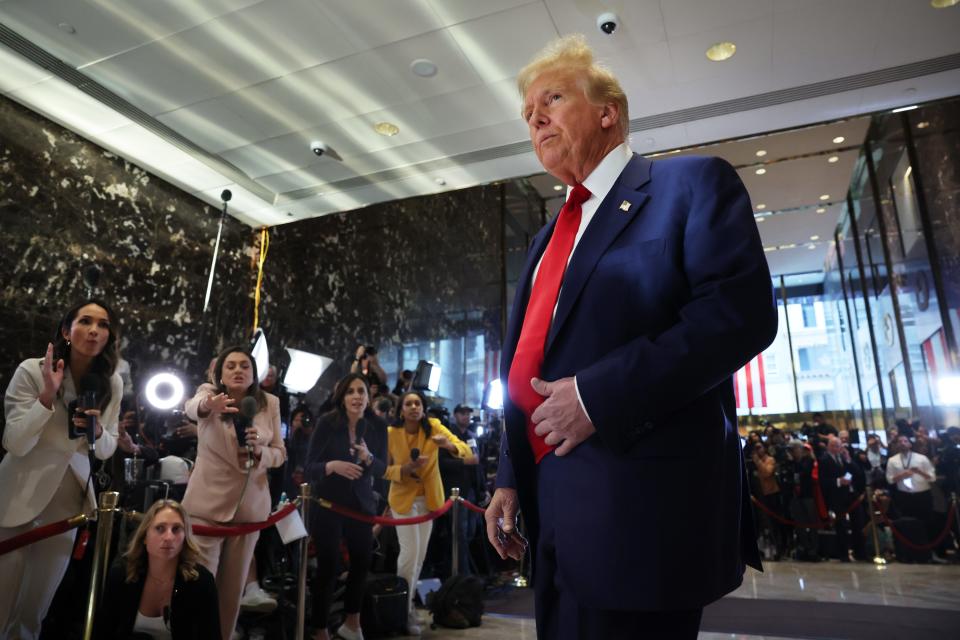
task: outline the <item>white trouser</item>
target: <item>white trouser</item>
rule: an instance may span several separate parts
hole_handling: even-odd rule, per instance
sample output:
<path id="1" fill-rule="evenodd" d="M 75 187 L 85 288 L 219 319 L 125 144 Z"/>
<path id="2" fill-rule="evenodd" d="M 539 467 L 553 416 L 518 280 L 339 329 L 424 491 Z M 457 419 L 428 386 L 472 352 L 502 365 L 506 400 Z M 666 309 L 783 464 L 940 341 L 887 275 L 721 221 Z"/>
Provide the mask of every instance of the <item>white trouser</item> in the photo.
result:
<path id="1" fill-rule="evenodd" d="M 34 543 L 0 556 L 0 638 L 7 640 L 32 640 L 39 637 L 42 623 L 68 567 L 77 530 L 71 530 Z M 54 523 L 80 514 L 85 506 L 80 485 L 69 469 L 64 475 L 59 487 L 50 501 L 36 519 L 18 527 L 0 528 L 0 540 L 5 540 L 43 525 Z"/>
<path id="2" fill-rule="evenodd" d="M 417 582 L 425 559 L 433 523 L 431 520 L 420 524 L 396 526 L 400 549 L 397 568 L 397 575 L 406 579 L 408 586 L 408 608 L 412 608 L 413 598 L 416 591 Z M 406 513 L 394 513 L 395 518 L 410 518 L 428 513 L 425 503 L 425 498 L 421 496 L 415 499 L 410 511 Z"/>

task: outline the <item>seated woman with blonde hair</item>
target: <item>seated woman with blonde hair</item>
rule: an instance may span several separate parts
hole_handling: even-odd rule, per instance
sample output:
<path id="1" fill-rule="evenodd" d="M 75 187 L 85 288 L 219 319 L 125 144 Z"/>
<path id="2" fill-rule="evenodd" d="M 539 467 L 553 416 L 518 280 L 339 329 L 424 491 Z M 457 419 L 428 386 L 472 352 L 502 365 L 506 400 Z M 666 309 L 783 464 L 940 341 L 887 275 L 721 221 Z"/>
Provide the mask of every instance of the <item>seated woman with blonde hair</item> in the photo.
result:
<path id="1" fill-rule="evenodd" d="M 178 502 L 171 500 L 158 500 L 148 509 L 130 542 L 122 562 L 115 563 L 108 575 L 100 606 L 95 619 L 95 637 L 105 640 L 132 637 L 158 640 L 211 639 L 221 635 L 217 592 L 214 577 L 200 562 L 199 550 L 192 536 L 189 517 Z"/>

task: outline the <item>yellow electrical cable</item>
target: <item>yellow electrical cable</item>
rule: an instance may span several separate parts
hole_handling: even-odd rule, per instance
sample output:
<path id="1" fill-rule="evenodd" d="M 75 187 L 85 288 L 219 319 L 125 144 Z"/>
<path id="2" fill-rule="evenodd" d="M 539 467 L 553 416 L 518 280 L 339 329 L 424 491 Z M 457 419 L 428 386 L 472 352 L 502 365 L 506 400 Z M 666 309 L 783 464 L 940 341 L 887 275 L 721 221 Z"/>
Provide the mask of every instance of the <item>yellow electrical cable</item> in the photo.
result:
<path id="1" fill-rule="evenodd" d="M 260 244 L 260 253 L 258 263 L 258 273 L 256 286 L 254 294 L 255 301 L 254 312 L 253 331 L 257 331 L 259 319 L 259 310 L 261 295 L 261 289 L 264 265 L 266 258 L 269 245 L 269 234 L 267 228 L 265 227 L 261 229 Z"/>

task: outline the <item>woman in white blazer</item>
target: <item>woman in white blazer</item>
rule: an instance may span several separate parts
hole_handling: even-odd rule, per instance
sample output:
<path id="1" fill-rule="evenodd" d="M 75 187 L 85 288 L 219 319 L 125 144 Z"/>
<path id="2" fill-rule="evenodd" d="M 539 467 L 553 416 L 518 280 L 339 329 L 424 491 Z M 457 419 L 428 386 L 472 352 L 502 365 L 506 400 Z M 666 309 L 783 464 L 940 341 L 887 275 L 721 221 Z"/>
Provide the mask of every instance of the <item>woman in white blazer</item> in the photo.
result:
<path id="1" fill-rule="evenodd" d="M 119 358 L 117 317 L 102 301 L 87 300 L 67 310 L 44 357 L 22 361 L 9 383 L 4 401 L 6 423 L 2 442 L 7 453 L 0 464 L 0 540 L 83 513 L 94 515 L 96 506 L 92 485 L 88 441 L 84 434 L 89 424 L 89 416 L 96 416 L 94 454 L 103 461 L 115 452 L 118 434 L 118 416 L 124 383 L 115 371 Z M 0 556 L 0 638 L 30 639 L 39 637 L 42 622 L 68 565 L 76 532 L 71 530 Z M 77 409 L 78 388 L 97 389 L 95 409 Z M 73 424 L 75 437 L 70 437 L 68 422 Z"/>
<path id="2" fill-rule="evenodd" d="M 261 391 L 255 361 L 245 347 L 233 346 L 221 352 L 214 366 L 212 378 L 216 384 L 203 383 L 185 406 L 187 416 L 198 422 L 198 447 L 196 464 L 190 477 L 182 504 L 194 521 L 210 524 L 260 522 L 270 515 L 271 503 L 266 469 L 281 466 L 287 457 L 280 430 L 279 398 Z M 223 640 L 230 640 L 236 622 L 248 570 L 259 533 L 225 538 L 197 536 L 203 564 L 216 578 Z M 248 397 L 256 401 L 256 412 L 244 433 L 244 442 L 239 442 L 234 420 L 239 414 L 243 400 Z"/>

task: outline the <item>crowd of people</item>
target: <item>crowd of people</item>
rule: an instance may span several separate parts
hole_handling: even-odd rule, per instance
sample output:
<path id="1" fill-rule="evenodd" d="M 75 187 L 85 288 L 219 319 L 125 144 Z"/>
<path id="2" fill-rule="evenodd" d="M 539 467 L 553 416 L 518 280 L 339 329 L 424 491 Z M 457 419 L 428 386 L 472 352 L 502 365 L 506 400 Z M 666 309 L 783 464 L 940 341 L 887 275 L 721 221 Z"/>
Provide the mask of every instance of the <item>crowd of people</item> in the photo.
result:
<path id="1" fill-rule="evenodd" d="M 960 533 L 947 518 L 952 495 L 960 491 L 960 427 L 929 429 L 918 420 L 899 419 L 884 433 L 868 433 L 861 439 L 826 422 L 819 412 L 797 431 L 782 430 L 768 424 L 762 429 L 750 431 L 745 439 L 744 454 L 756 507 L 755 513 L 762 529 L 761 547 L 769 559 L 790 558 L 803 561 L 817 561 L 831 556 L 842 561 L 871 560 L 877 556 L 906 561 L 946 562 L 956 559 Z M 890 526 L 907 539 L 898 541 Z M 866 488 L 872 489 L 872 501 L 866 499 Z M 934 544 L 945 529 L 950 529 L 938 544 Z M 876 538 L 870 528 L 877 526 Z M 868 510 L 873 503 L 873 518 Z"/>
<path id="2" fill-rule="evenodd" d="M 157 638 L 237 638 L 243 634 L 237 623 L 241 610 L 268 613 L 277 607 L 277 598 L 263 589 L 259 579 L 274 572 L 271 560 L 281 553 L 290 559 L 286 569 L 310 562 L 311 623 L 315 638 L 362 638 L 360 611 L 374 549 L 391 547 L 374 539 L 388 537 L 383 529 L 317 506 L 310 510 L 311 558 L 296 558 L 295 545 L 283 546 L 274 529 L 227 537 L 193 535 L 190 523 L 219 526 L 264 521 L 287 496 L 299 495 L 301 483 L 310 483 L 313 495 L 362 514 L 409 518 L 438 510 L 456 486 L 473 502 L 489 498 L 470 406 L 456 405 L 452 425 L 443 407 L 432 406 L 422 392 L 412 388 L 412 372 L 403 371 L 391 393 L 373 348 L 360 346 L 350 369 L 317 412 L 302 403 L 290 410 L 291 400 L 279 385 L 273 366 L 261 382 L 255 359 L 244 345 L 226 347 L 211 362 L 205 378 L 181 409 L 154 415 L 125 390 L 116 366 L 120 360 L 117 316 L 105 302 L 89 299 L 67 310 L 44 357 L 27 359 L 17 369 L 7 389 L 0 481 L 16 490 L 0 492 L 0 540 L 82 513 L 94 514 L 98 491 L 118 490 L 125 513 L 142 515 L 117 520 L 117 543 L 96 617 L 95 637 L 120 638 L 140 633 Z M 0 556 L 0 569 L 11 588 L 0 590 L 0 638 L 37 638 L 55 628 L 65 638 L 83 622 L 76 603 L 45 622 L 74 554 L 76 532 L 69 531 Z M 413 600 L 421 573 L 442 578 L 451 575 L 450 527 L 427 522 L 395 527 L 394 556 L 379 565 L 392 567 L 408 584 L 406 632 L 414 636 L 421 631 Z M 476 515 L 460 511 L 460 572 L 470 572 L 469 539 L 480 531 Z M 330 616 L 333 597 L 341 600 L 336 620 Z M 83 578 L 69 583 L 86 589 Z"/>

